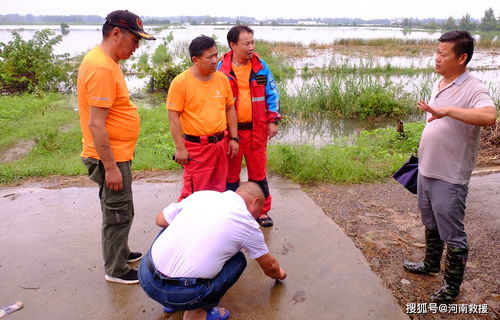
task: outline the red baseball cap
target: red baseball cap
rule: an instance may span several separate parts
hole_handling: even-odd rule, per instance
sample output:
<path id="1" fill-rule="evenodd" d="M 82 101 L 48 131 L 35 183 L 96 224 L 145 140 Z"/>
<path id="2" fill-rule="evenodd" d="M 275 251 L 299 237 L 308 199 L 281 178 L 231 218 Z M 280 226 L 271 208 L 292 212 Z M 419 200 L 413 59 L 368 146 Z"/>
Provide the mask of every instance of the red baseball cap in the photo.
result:
<path id="1" fill-rule="evenodd" d="M 140 17 L 133 13 L 126 10 L 117 10 L 110 13 L 106 18 L 105 24 L 108 24 L 117 27 L 126 29 L 130 31 L 140 37 L 147 40 L 156 40 L 156 38 L 149 34 L 144 31 L 142 21 Z"/>

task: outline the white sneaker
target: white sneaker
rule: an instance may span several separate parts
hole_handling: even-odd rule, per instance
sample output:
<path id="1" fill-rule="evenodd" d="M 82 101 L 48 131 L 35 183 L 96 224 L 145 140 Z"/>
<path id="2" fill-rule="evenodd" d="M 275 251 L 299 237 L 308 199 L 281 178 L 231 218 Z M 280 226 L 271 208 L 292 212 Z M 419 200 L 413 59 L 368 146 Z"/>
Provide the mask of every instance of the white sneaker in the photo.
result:
<path id="1" fill-rule="evenodd" d="M 130 252 L 130 253 L 127 258 L 127 263 L 130 263 L 138 261 L 143 257 L 143 254 L 139 252 Z"/>
<path id="2" fill-rule="evenodd" d="M 109 282 L 112 282 L 124 284 L 135 284 L 139 283 L 138 277 L 137 275 L 137 271 L 133 269 L 132 268 L 129 272 L 122 276 L 118 277 L 114 277 L 107 275 L 105 275 L 105 280 Z"/>

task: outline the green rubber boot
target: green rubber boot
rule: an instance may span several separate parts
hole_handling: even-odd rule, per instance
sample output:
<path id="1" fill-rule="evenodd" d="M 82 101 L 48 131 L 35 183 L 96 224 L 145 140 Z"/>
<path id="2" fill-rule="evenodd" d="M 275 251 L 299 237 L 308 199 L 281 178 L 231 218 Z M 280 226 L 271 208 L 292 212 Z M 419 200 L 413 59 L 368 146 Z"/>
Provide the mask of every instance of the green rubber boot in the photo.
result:
<path id="1" fill-rule="evenodd" d="M 414 273 L 427 275 L 430 274 L 435 274 L 439 273 L 440 269 L 440 263 L 443 251 L 444 243 L 440 238 L 438 230 L 434 230 L 426 229 L 425 232 L 426 247 L 425 260 L 416 262 L 404 261 L 404 268 L 408 271 Z"/>
<path id="2" fill-rule="evenodd" d="M 460 290 L 460 285 L 462 284 L 465 267 L 468 255 L 468 248 L 458 248 L 447 246 L 446 265 L 444 276 L 444 282 L 442 287 L 431 296 L 431 301 L 442 304 L 448 304 L 453 302 L 458 297 Z"/>

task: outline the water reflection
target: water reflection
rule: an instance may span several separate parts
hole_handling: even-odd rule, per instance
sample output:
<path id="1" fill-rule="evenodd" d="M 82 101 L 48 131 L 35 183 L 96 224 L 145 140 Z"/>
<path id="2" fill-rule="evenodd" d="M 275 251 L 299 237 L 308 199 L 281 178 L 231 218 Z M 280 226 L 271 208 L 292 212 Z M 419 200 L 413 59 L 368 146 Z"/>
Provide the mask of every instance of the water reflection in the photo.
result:
<path id="1" fill-rule="evenodd" d="M 353 143 L 361 131 L 366 130 L 371 130 L 379 128 L 384 128 L 390 126 L 395 127 L 398 119 L 355 120 L 357 119 L 332 119 L 321 117 L 316 118 L 318 119 L 311 120 L 289 119 L 281 124 L 277 136 L 270 140 L 269 144 L 284 143 L 299 145 L 305 144 L 319 147 L 329 144 L 338 144 L 349 145 Z M 424 119 L 422 114 L 404 118 L 403 122 L 410 122 Z"/>

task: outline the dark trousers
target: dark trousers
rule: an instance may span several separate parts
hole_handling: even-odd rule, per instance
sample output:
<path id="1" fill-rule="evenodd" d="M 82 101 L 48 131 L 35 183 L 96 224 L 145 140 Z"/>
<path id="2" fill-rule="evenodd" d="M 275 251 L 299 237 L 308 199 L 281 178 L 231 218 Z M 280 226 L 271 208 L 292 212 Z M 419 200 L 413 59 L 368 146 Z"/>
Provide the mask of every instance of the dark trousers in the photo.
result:
<path id="1" fill-rule="evenodd" d="M 425 177 L 419 174 L 417 184 L 418 206 L 421 212 L 422 221 L 426 228 L 432 230 L 438 230 L 441 240 L 454 247 L 463 248 L 468 248 L 467 237 L 464 226 L 465 209 L 465 205 L 468 189 L 468 185 L 453 184 L 442 180 Z"/>
<path id="2" fill-rule="evenodd" d="M 93 158 L 81 158 L 88 170 L 89 178 L 99 185 L 99 195 L 103 216 L 101 233 L 102 253 L 104 260 L 105 273 L 110 276 L 114 277 L 118 277 L 123 275 L 130 271 L 130 267 L 127 263 L 127 258 L 130 252 L 128 245 L 128 236 L 133 221 L 134 211 L 131 186 L 132 184 L 131 161 L 123 162 L 118 162 L 117 165 L 122 174 L 123 180 L 123 189 L 119 191 L 114 191 L 107 188 L 105 182 L 105 170 L 101 161 Z"/>

